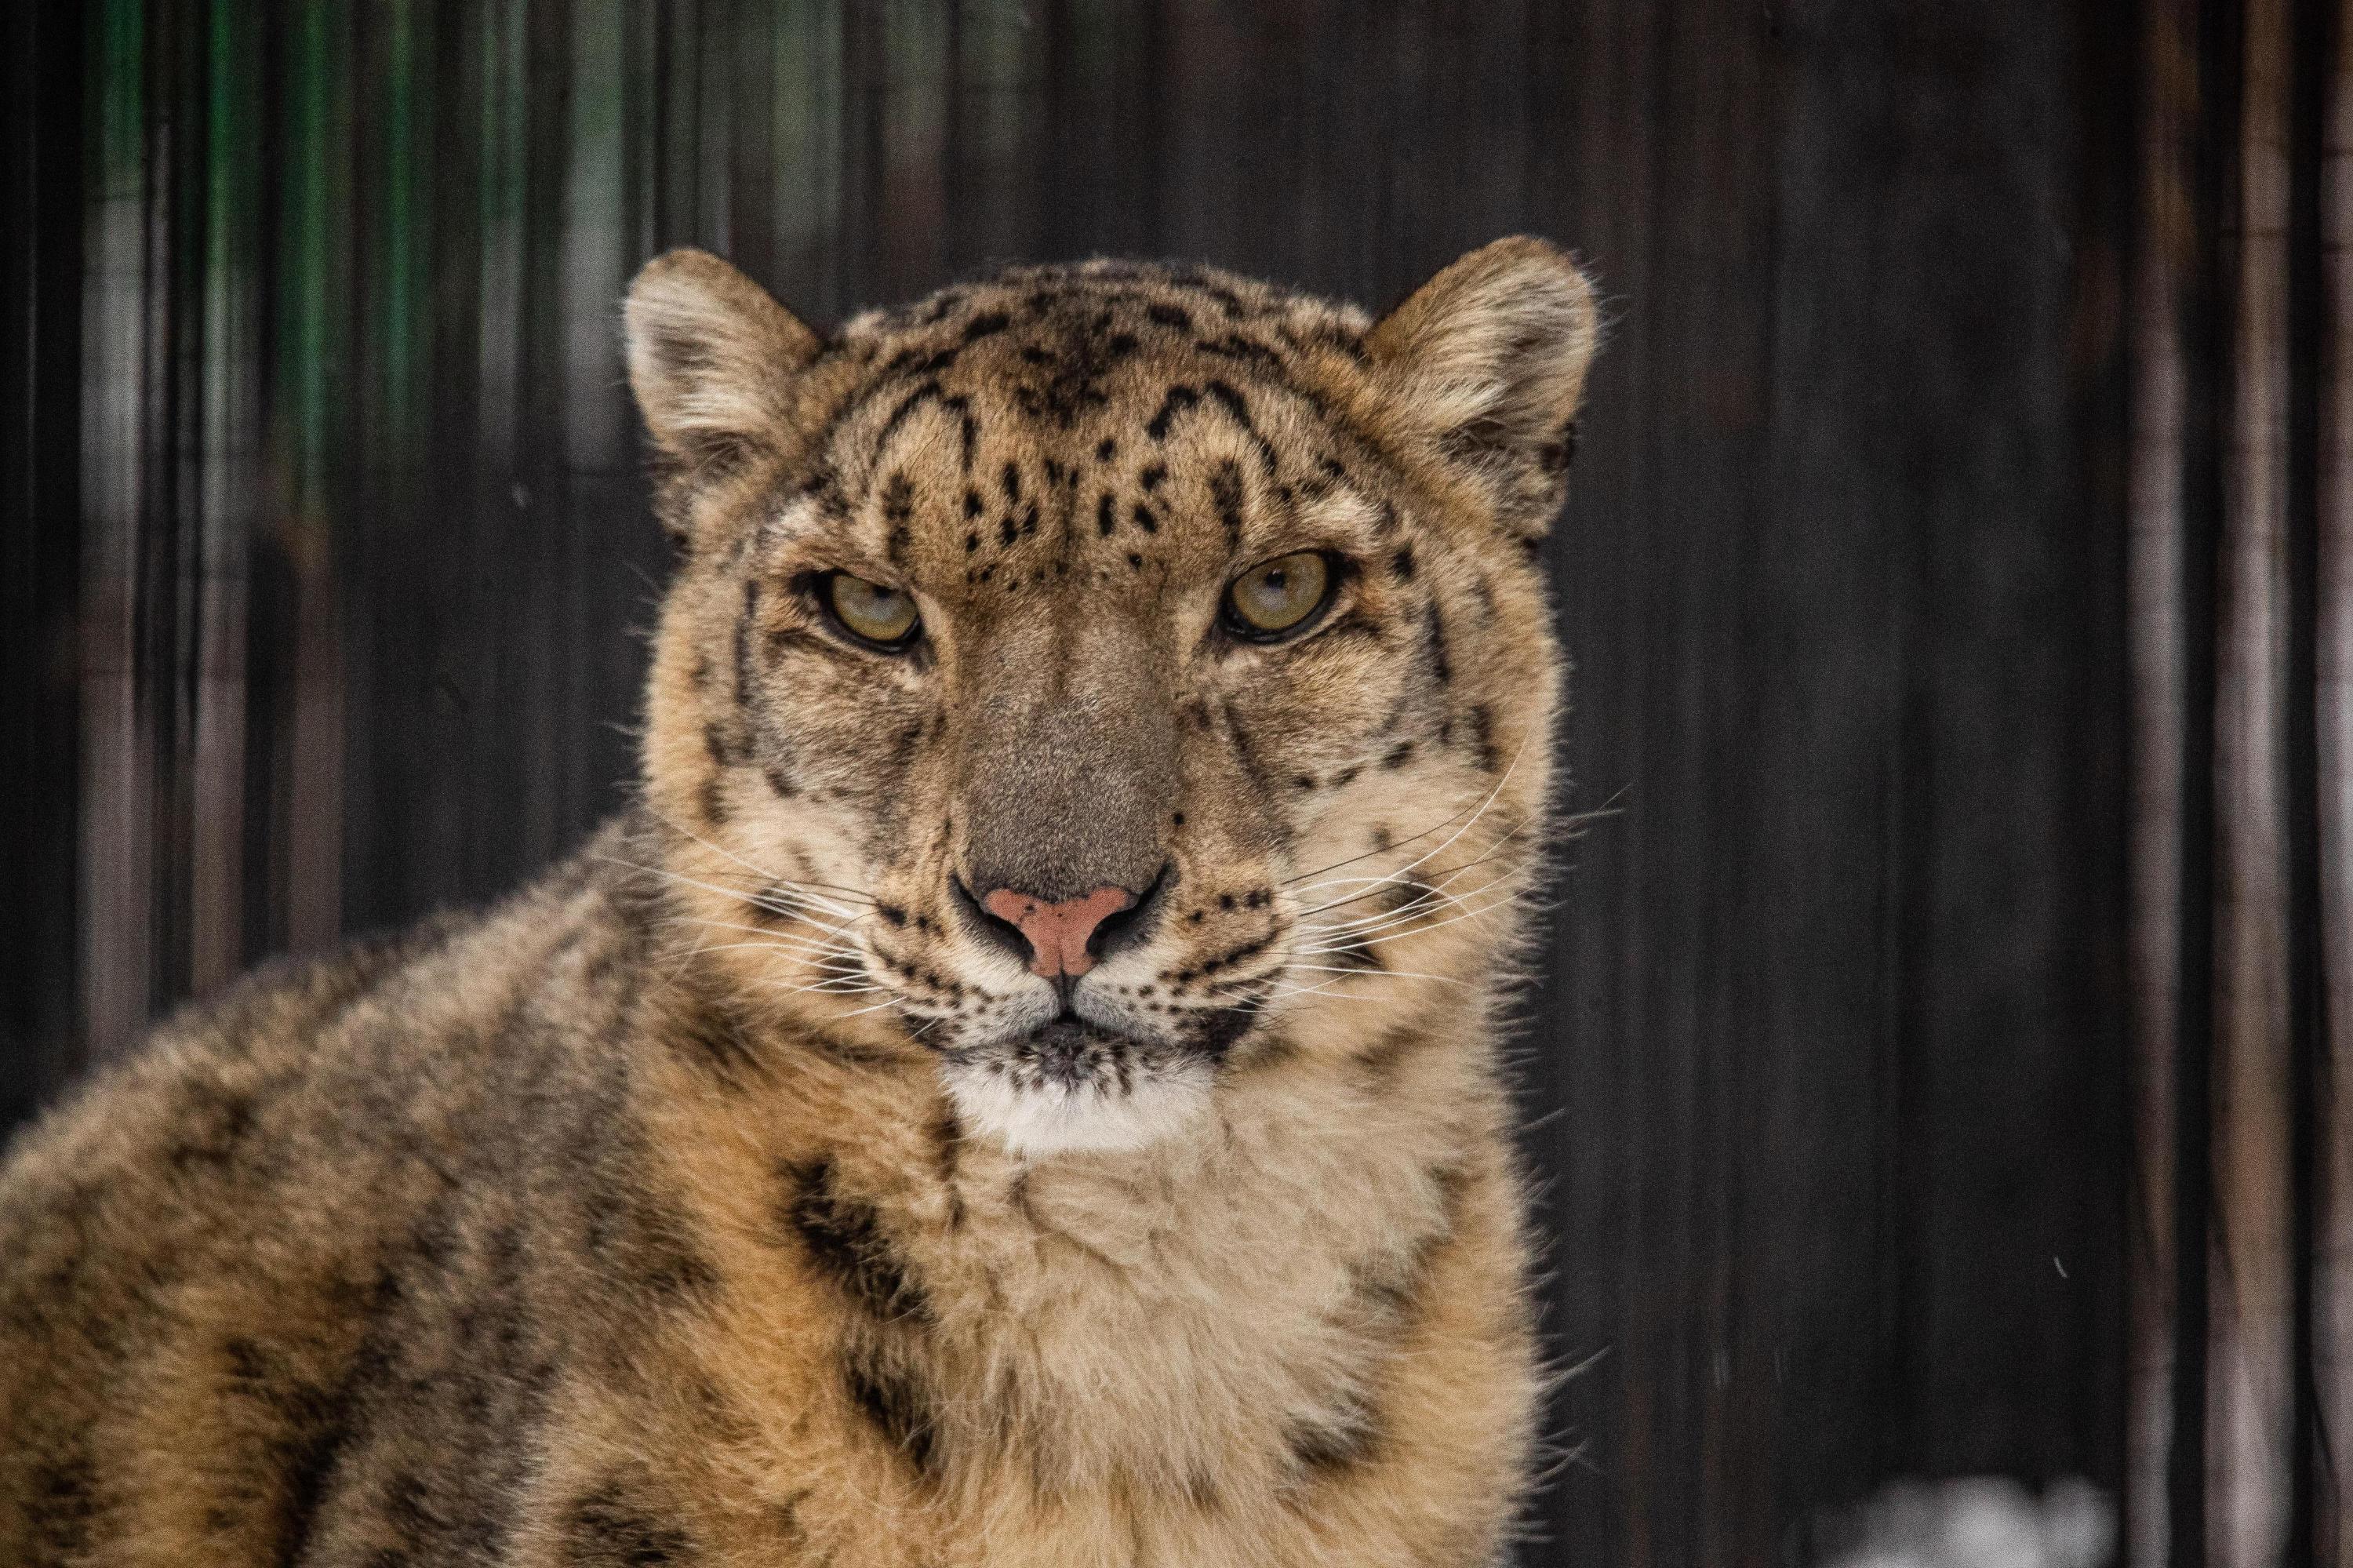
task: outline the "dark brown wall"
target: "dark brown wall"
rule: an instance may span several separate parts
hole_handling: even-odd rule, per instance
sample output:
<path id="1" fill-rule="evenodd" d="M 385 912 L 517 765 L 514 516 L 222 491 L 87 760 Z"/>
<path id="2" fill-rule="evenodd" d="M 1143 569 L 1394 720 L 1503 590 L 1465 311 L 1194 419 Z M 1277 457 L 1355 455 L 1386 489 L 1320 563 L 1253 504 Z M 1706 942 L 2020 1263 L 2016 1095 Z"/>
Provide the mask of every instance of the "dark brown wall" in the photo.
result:
<path id="1" fill-rule="evenodd" d="M 2122 1471 L 2124 709 L 2117 252 L 2133 45 L 2100 6 L 1698 0 L 885 5 L 108 1 L 75 24 L 27 8 L 6 20 L 5 207 L 1 575 L 0 1117 L 19 1118 L 156 1008 L 274 950 L 495 895 L 582 836 L 626 777 L 647 609 L 664 571 L 615 353 L 613 300 L 639 260 L 687 240 L 727 252 L 813 320 L 903 297 L 993 260 L 1118 251 L 1193 257 L 1384 305 L 1464 248 L 1520 229 L 1578 247 L 1604 282 L 1611 322 L 1568 509 L 1549 551 L 1577 677 L 1567 748 L 1577 807 L 1611 809 L 1566 856 L 1545 974 L 1526 1010 L 1527 1146 L 1544 1185 L 1564 1452 L 1531 1563 L 1761 1565 L 1803 1554 L 1809 1519 L 1897 1473 L 2087 1474 L 2113 1489 Z"/>

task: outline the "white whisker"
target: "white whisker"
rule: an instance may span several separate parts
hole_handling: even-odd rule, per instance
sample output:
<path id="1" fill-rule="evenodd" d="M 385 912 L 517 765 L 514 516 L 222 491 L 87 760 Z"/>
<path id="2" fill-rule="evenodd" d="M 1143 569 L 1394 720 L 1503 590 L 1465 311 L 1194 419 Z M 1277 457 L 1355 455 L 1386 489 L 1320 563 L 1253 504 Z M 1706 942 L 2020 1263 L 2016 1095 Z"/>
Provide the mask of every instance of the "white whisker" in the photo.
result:
<path id="1" fill-rule="evenodd" d="M 1456 978 L 1423 972 L 1386 969 L 1368 969 L 1346 967 L 1293 963 L 1286 966 L 1293 969 L 1367 978 L 1384 978 L 1426 980 L 1451 985 L 1466 985 L 1471 982 Z"/>
<path id="2" fill-rule="evenodd" d="M 1506 866 L 1483 883 L 1464 892 L 1451 892 L 1441 885 L 1424 885 L 1414 897 L 1389 909 L 1371 911 L 1335 921 L 1300 920 L 1297 929 L 1303 935 L 1324 937 L 1383 928 L 1395 924 L 1411 922 L 1445 908 L 1462 906 L 1465 902 L 1516 878 L 1527 868 L 1525 860 Z M 1468 863 L 1457 875 L 1480 863 Z"/>
<path id="3" fill-rule="evenodd" d="M 1484 906 L 1423 925 L 1414 926 L 1410 930 L 1393 932 L 1388 935 L 1353 938 L 1349 941 L 1324 950 L 1345 950 L 1350 948 L 1376 946 L 1405 936 L 1434 931 L 1460 921 L 1489 915 L 1514 903 L 1519 895 L 1515 893 L 1505 893 Z M 1320 949 L 1304 948 L 1302 952 L 1312 956 Z"/>
<path id="4" fill-rule="evenodd" d="M 835 885 L 781 877 L 702 837 L 666 814 L 648 805 L 647 811 L 673 830 L 701 845 L 733 862 L 762 880 L 798 888 L 813 887 L 827 889 L 871 906 L 875 902 L 871 896 L 860 891 Z"/>

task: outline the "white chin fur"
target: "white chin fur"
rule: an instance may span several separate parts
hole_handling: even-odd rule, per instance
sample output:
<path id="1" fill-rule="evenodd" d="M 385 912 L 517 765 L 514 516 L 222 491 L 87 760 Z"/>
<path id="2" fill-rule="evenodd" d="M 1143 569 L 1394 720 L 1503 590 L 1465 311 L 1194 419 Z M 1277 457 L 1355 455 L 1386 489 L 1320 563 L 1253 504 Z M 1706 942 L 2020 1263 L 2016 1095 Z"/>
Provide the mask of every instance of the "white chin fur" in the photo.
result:
<path id="1" fill-rule="evenodd" d="M 1203 1114 L 1209 1100 L 1210 1075 L 1206 1066 L 1187 1065 L 1137 1073 L 1129 1093 L 1099 1090 L 1095 1086 L 1021 1087 L 976 1065 L 949 1063 L 944 1069 L 945 1084 L 965 1128 L 996 1136 L 1014 1153 L 1034 1157 L 1061 1152 L 1136 1150 L 1184 1130 Z"/>

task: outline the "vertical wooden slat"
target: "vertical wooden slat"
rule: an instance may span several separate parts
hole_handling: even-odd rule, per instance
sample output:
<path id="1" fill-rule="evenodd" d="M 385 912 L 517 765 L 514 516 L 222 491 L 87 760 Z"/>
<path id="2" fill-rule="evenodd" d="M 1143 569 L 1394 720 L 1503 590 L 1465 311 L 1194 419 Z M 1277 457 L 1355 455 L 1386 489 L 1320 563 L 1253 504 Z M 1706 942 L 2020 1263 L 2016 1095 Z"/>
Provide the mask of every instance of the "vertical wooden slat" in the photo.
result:
<path id="1" fill-rule="evenodd" d="M 2236 229 L 2235 359 L 2217 636 L 2216 746 L 2217 844 L 2211 1302 L 2209 1560 L 2219 1568 L 2271 1568 L 2285 1549 L 2291 1509 L 2295 1326 L 2292 1138 L 2296 1116 L 2289 1045 L 2285 720 L 2288 617 L 2286 548 L 2288 377 L 2287 133 L 2292 41 L 2286 0 L 2250 0 L 2246 6 Z"/>
<path id="2" fill-rule="evenodd" d="M 776 9 L 774 124 L 775 188 L 772 195 L 778 272 L 775 281 L 789 305 L 819 320 L 830 319 L 849 304 L 849 285 L 839 261 L 846 120 L 841 109 L 847 74 L 843 62 L 847 22 L 839 8 L 816 0 L 790 0 Z"/>
<path id="3" fill-rule="evenodd" d="M 564 245 L 560 257 L 562 313 L 565 324 L 565 445 L 567 463 L 575 470 L 598 471 L 626 463 L 635 443 L 628 403 L 615 373 L 617 338 L 616 310 L 637 252 L 626 215 L 623 101 L 627 6 L 618 0 L 586 0 L 576 6 L 572 32 L 574 88 L 567 132 L 571 152 L 565 169 Z M 730 47 L 744 49 L 751 41 L 738 37 Z"/>
<path id="4" fill-rule="evenodd" d="M 2353 6 L 2343 6 L 2336 16 L 2334 58 L 2325 62 L 2321 162 L 2320 384 L 2315 480 L 2316 531 L 2315 724 L 2324 1033 L 2316 1077 L 2312 1366 L 2322 1436 L 2316 1457 L 2316 1561 L 2326 1568 L 2353 1568 Z"/>
<path id="5" fill-rule="evenodd" d="M 2199 78 L 2193 0 L 2151 0 L 2144 24 L 2137 186 L 2139 207 L 2132 313 L 2134 365 L 2128 582 L 2132 682 L 2132 951 L 2134 1175 L 2128 1214 L 2130 1377 L 2125 1549 L 2133 1568 L 2159 1568 L 2169 1561 L 2170 1467 L 2177 1336 L 2175 1234 L 2180 874 L 2183 841 L 2181 760 L 2184 753 L 2183 451 L 2187 398 L 2179 312 L 2199 250 L 2190 188 Z"/>
<path id="6" fill-rule="evenodd" d="M 0 791 L 19 828 L 0 834 L 0 885 L 11 893 L 0 908 L 0 1128 L 19 1122 L 48 1099 L 82 1062 L 77 957 L 81 948 L 77 796 L 80 772 L 78 609 L 83 529 L 79 494 L 85 189 L 83 101 L 95 18 L 69 6 L 0 7 L 0 227 L 16 241 L 0 248 L 0 664 L 11 676 L 0 688 Z"/>
<path id="7" fill-rule="evenodd" d="M 249 565 L 259 482 L 260 349 L 256 277 L 251 257 L 256 237 L 257 45 L 248 7 L 216 3 L 207 20 L 208 96 L 204 245 L 203 440 L 197 452 L 202 538 L 191 834 L 190 986 L 199 995 L 223 986 L 245 967 L 245 894 Z"/>
<path id="8" fill-rule="evenodd" d="M 141 507 L 145 486 L 147 234 L 152 220 L 145 130 L 146 15 L 142 0 L 108 0 L 98 19 L 95 184 L 88 221 L 83 387 L 84 603 L 81 644 L 83 709 L 81 968 L 85 1039 L 91 1056 L 103 1059 L 125 1050 L 146 1022 L 152 1005 L 152 760 L 144 742 L 146 694 L 142 689 L 138 647 L 142 626 L 139 562 Z"/>
<path id="9" fill-rule="evenodd" d="M 290 103 L 282 152 L 287 160 L 279 350 L 274 439 L 286 471 L 277 523 L 291 577 L 292 699 L 289 743 L 286 892 L 288 943 L 298 951 L 328 947 L 343 927 L 344 710 L 343 604 L 337 572 L 336 512 L 352 422 L 347 417 L 353 259 L 349 243 L 352 190 L 351 16 L 344 0 L 310 0 L 296 6 L 294 36 L 289 44 Z"/>

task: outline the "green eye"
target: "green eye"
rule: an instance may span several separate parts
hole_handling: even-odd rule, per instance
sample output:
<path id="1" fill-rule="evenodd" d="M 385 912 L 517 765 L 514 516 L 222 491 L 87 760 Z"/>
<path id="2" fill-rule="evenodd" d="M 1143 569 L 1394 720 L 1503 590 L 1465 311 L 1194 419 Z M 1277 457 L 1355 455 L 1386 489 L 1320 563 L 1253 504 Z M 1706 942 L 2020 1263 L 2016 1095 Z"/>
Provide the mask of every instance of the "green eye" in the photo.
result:
<path id="1" fill-rule="evenodd" d="M 1325 604 L 1335 577 L 1329 559 L 1319 552 L 1301 552 L 1264 562 L 1244 573 L 1228 588 L 1223 608 L 1227 629 L 1248 640 L 1266 641 L 1300 628 Z"/>
<path id="2" fill-rule="evenodd" d="M 915 604 L 908 593 L 863 579 L 846 572 L 830 573 L 823 587 L 824 601 L 840 625 L 860 640 L 893 650 L 910 641 L 919 627 Z"/>

